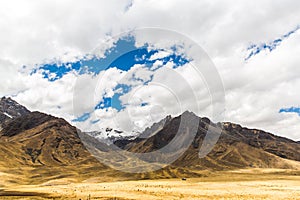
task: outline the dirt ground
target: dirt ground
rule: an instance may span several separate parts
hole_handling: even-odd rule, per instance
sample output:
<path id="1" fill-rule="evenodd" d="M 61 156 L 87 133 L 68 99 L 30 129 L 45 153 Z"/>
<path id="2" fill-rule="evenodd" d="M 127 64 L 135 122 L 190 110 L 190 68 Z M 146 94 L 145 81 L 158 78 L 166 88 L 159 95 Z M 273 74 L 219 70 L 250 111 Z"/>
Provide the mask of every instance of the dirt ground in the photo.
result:
<path id="1" fill-rule="evenodd" d="M 292 171 L 263 169 L 249 170 L 244 170 L 225 172 L 219 172 L 213 173 L 208 176 L 200 178 L 187 178 L 187 180 L 183 180 L 179 178 L 173 179 L 147 180 L 102 182 L 100 177 L 91 178 L 82 182 L 78 183 L 71 179 L 64 179 L 54 180 L 38 185 L 11 185 L 7 186 L 3 185 L 0 186 L 0 199 L 75 199 L 79 200 L 100 199 L 141 199 L 145 200 L 166 199 L 286 199 L 300 199 L 300 173 L 297 171 Z M 0 174 L 2 178 L 5 174 Z"/>

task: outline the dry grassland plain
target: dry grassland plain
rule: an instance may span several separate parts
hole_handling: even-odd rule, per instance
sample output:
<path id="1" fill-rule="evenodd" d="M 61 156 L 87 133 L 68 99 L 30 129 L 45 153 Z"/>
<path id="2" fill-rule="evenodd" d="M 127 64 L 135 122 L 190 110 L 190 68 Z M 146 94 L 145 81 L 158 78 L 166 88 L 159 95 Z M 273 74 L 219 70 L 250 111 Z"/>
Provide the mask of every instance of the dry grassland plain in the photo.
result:
<path id="1" fill-rule="evenodd" d="M 187 178 L 187 180 L 183 180 L 179 178 L 169 179 L 147 180 L 134 180 L 120 181 L 112 179 L 105 179 L 98 177 L 92 178 L 79 182 L 74 179 L 66 178 L 48 181 L 44 183 L 36 185 L 30 185 L 4 184 L 5 178 L 10 176 L 7 174 L 0 174 L 2 183 L 0 189 L 0 199 L 21 199 L 25 200 L 38 199 L 75 199 L 79 200 L 102 199 L 141 199 L 145 200 L 166 199 L 286 199 L 300 199 L 300 171 L 269 169 L 246 169 L 244 170 L 222 172 L 207 172 L 207 175 L 200 178 Z"/>

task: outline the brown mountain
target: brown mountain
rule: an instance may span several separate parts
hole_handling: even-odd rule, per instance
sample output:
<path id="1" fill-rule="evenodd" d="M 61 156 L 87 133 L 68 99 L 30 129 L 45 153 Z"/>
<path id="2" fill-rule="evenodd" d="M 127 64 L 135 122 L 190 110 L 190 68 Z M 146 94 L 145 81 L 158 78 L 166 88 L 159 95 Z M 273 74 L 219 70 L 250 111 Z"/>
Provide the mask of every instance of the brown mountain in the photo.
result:
<path id="1" fill-rule="evenodd" d="M 12 143 L 16 146 L 20 145 L 23 155 L 18 158 L 20 164 L 31 165 L 46 165 L 51 166 L 75 164 L 86 161 L 87 157 L 90 157 L 89 153 L 84 149 L 78 136 L 76 128 L 72 126 L 63 119 L 55 117 L 38 112 L 32 112 L 16 118 L 6 125 L 5 125 L 0 133 L 0 138 L 1 142 Z"/>
<path id="2" fill-rule="evenodd" d="M 171 165 L 155 172 L 132 174 L 114 170 L 102 164 L 92 156 L 83 143 L 88 141 L 90 146 L 98 151 L 103 152 L 116 151 L 115 147 L 109 146 L 78 130 L 63 119 L 54 117 L 40 112 L 30 112 L 16 104 L 16 108 L 25 112 L 16 111 L 17 114 L 13 115 L 13 106 L 6 106 L 0 111 L 11 116 L 2 125 L 0 133 L 0 172 L 10 174 L 17 178 L 8 179 L 8 183 L 38 183 L 60 178 L 73 178 L 77 180 L 82 180 L 96 176 L 105 179 L 112 177 L 120 179 L 155 178 L 186 176 L 199 176 L 202 170 L 221 170 L 254 167 L 281 168 L 289 168 L 294 169 L 299 167 L 299 160 L 300 144 L 289 139 L 273 135 L 260 130 L 244 128 L 238 125 L 230 123 L 221 123 L 215 124 L 206 118 L 201 118 L 189 112 L 185 112 L 180 116 L 173 118 L 169 116 L 160 123 L 154 124 L 153 127 L 148 128 L 141 138 L 120 140 L 114 142 L 115 145 L 130 152 L 148 153 L 157 151 L 171 143 L 172 148 L 166 150 L 163 154 L 148 158 L 143 153 L 140 159 L 150 162 L 157 162 L 161 158 L 165 160 L 172 159 L 175 152 L 181 153 L 179 159 L 172 161 Z M 223 128 L 222 133 L 217 143 L 209 154 L 202 159 L 198 156 L 209 126 Z M 117 155 L 108 157 L 113 160 L 124 159 Z M 189 138 L 189 132 L 195 132 L 195 137 Z M 191 143 L 186 142 L 186 139 L 191 139 Z"/>
<path id="3" fill-rule="evenodd" d="M 11 174 L 18 177 L 8 181 L 14 183 L 37 183 L 58 178 L 64 178 L 71 177 L 81 180 L 93 176 L 98 169 L 104 170 L 108 168 L 98 162 L 87 150 L 86 150 L 79 137 L 76 129 L 63 119 L 54 117 L 40 112 L 31 112 L 15 118 L 6 123 L 0 133 L 0 172 Z"/>
<path id="4" fill-rule="evenodd" d="M 182 115 L 174 118 L 168 121 L 160 131 L 148 138 L 143 139 L 139 138 L 131 141 L 125 140 L 116 141 L 115 144 L 121 148 L 133 152 L 143 153 L 156 151 L 166 146 L 176 138 L 176 134 L 181 134 L 179 129 L 185 129 L 189 127 L 189 124 L 181 125 L 182 117 L 185 114 L 187 118 L 185 121 L 193 122 L 191 123 L 199 122 L 196 135 L 191 144 L 179 159 L 174 162 L 171 166 L 180 167 L 188 167 L 192 169 L 214 169 L 219 170 L 239 168 L 252 167 L 281 168 L 298 168 L 299 164 L 296 162 L 292 162 L 289 160 L 300 161 L 300 144 L 289 139 L 277 136 L 260 130 L 244 128 L 239 125 L 227 122 L 215 124 L 206 118 L 200 118 L 190 112 L 186 112 Z M 203 158 L 199 158 L 199 153 L 200 149 L 208 130 L 208 126 L 217 127 L 222 127 L 222 132 L 218 141 L 209 154 Z"/>

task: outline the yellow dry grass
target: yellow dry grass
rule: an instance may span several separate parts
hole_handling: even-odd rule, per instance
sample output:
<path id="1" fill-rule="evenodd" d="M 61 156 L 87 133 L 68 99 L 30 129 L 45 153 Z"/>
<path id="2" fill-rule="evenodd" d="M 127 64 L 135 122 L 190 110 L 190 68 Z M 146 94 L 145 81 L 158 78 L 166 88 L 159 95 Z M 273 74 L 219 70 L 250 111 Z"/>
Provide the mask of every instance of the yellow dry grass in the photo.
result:
<path id="1" fill-rule="evenodd" d="M 222 172 L 207 172 L 208 176 L 200 178 L 189 178 L 185 181 L 178 179 L 143 180 L 127 181 L 102 180 L 103 178 L 99 177 L 91 178 L 87 180 L 79 182 L 73 179 L 67 178 L 52 180 L 46 182 L 38 185 L 17 185 L 13 184 L 7 185 L 1 185 L 0 194 L 0 199 L 75 199 L 80 200 L 93 199 L 141 199 L 145 200 L 172 199 L 300 199 L 300 171 L 276 169 L 246 169 L 241 170 Z M 3 180 L 11 175 L 1 173 L 0 175 Z"/>

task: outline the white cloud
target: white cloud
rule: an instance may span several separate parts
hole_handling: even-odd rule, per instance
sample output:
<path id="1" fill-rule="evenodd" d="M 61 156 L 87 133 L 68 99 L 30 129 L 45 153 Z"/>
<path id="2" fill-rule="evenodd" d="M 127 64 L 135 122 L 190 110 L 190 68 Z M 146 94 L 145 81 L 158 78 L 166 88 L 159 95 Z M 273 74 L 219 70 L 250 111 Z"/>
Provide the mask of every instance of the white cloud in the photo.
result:
<path id="1" fill-rule="evenodd" d="M 34 1 L 13 0 L 0 2 L 0 25 L 1 29 L 0 44 L 0 95 L 10 95 L 17 94 L 16 100 L 34 110 L 38 110 L 64 117 L 70 121 L 73 114 L 73 91 L 76 81 L 82 83 L 81 95 L 92 98 L 89 103 L 83 104 L 76 114 L 86 111 L 90 111 L 96 102 L 102 98 L 103 90 L 110 96 L 114 95 L 112 89 L 116 85 L 116 81 L 126 75 L 117 70 L 110 71 L 102 85 L 96 83 L 103 74 L 94 77 L 90 74 L 80 75 L 71 73 L 54 82 L 48 82 L 39 74 L 28 76 L 28 69 L 22 69 L 23 64 L 31 67 L 35 64 L 54 59 L 69 61 L 94 51 L 106 38 L 116 35 L 133 28 L 154 27 L 176 31 L 192 39 L 202 46 L 214 62 L 223 80 L 226 91 L 226 120 L 241 123 L 245 125 L 264 129 L 299 140 L 299 124 L 300 117 L 296 114 L 278 112 L 281 107 L 299 106 L 300 102 L 298 92 L 300 88 L 299 69 L 300 38 L 299 33 L 292 35 L 275 50 L 268 54 L 260 53 L 246 63 L 244 61 L 247 46 L 251 43 L 269 42 L 294 29 L 300 23 L 300 2 L 296 0 L 287 0 L 283 2 L 278 0 L 246 1 L 218 1 L 170 0 L 158 1 L 135 0 L 129 8 L 130 1 L 105 1 L 93 0 L 88 2 L 81 0 L 74 1 L 68 0 Z M 172 101 L 172 94 L 161 91 L 154 85 L 144 90 L 153 94 L 153 102 L 157 104 L 154 108 L 148 107 L 130 108 L 132 113 L 138 117 L 143 113 L 157 113 L 146 118 L 150 123 L 152 118 L 159 118 L 159 113 L 176 113 L 172 106 L 168 105 L 168 101 Z M 192 70 L 184 67 L 175 70 L 195 92 L 202 115 L 211 115 L 210 101 L 209 91 L 202 89 L 204 82 L 199 83 Z M 193 95 L 185 93 L 185 86 L 172 88 L 172 84 L 177 85 L 172 73 L 159 71 L 153 81 L 167 85 L 179 94 L 183 108 L 195 109 L 191 101 Z M 159 40 L 159 35 L 149 35 L 142 37 L 138 37 L 138 43 L 146 39 Z M 149 72 L 138 69 L 139 75 L 144 79 L 149 77 Z M 93 87 L 87 89 L 86 85 L 93 85 L 98 87 L 96 95 Z M 147 98 L 141 89 L 136 95 Z M 107 116 L 107 124 L 111 121 L 109 116 L 116 111 L 111 111 Z M 103 114 L 97 113 L 101 117 L 106 118 Z M 157 62 L 154 67 L 163 64 Z M 119 119 L 127 113 L 121 113 Z M 160 44 L 164 47 L 171 44 Z M 108 47 L 104 45 L 99 49 Z M 143 122 L 137 122 L 142 126 Z"/>
<path id="2" fill-rule="evenodd" d="M 286 40 L 275 50 L 268 54 L 259 54 L 247 63 L 236 66 L 239 74 L 233 74 L 229 71 L 223 74 L 223 77 L 230 79 L 231 84 L 235 87 L 227 89 L 227 119 L 252 127 L 261 128 L 283 136 L 287 135 L 293 138 L 299 138 L 299 134 L 295 130 L 300 127 L 299 123 L 295 123 L 297 118 L 300 120 L 299 116 L 295 113 L 287 114 L 279 113 L 280 108 L 290 107 L 294 106 L 299 107 L 300 103 L 300 99 L 298 93 L 300 86 L 300 77 L 297 75 L 300 73 L 298 65 L 299 61 L 299 57 L 297 56 L 300 52 L 300 34 L 298 33 Z"/>
<path id="3" fill-rule="evenodd" d="M 171 52 L 164 51 L 160 51 L 151 56 L 149 60 L 152 60 L 150 61 L 154 60 L 161 59 L 170 55 L 171 55 Z"/>

